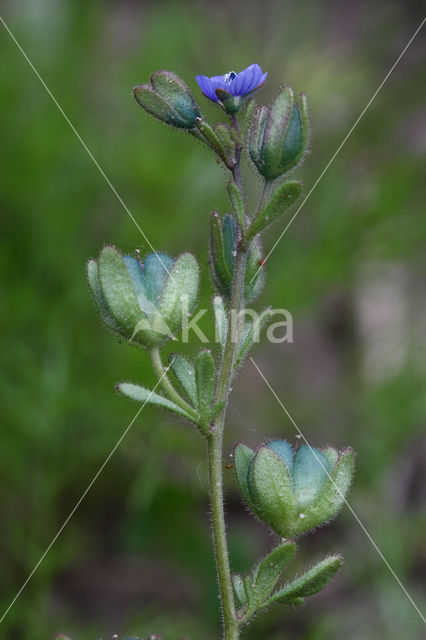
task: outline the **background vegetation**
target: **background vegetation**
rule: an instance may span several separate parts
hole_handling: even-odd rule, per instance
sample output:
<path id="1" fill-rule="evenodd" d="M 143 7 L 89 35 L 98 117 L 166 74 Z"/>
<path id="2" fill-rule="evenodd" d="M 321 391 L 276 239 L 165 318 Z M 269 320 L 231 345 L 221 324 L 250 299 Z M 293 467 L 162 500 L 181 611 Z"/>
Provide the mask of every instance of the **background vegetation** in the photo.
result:
<path id="1" fill-rule="evenodd" d="M 417 604 L 422 608 L 421 577 L 426 572 L 425 513 L 425 246 L 424 175 L 425 147 L 424 32 L 412 45 L 268 262 L 268 286 L 259 304 L 288 308 L 294 316 L 294 344 L 262 345 L 255 352 L 256 361 L 309 441 L 314 444 L 353 445 L 358 455 L 358 469 L 350 503 Z M 148 118 L 132 99 L 131 88 L 157 69 L 168 68 L 180 73 L 196 91 L 195 75 L 239 70 L 256 61 L 269 71 L 268 83 L 258 100 L 268 102 L 283 81 L 308 94 L 313 118 L 312 153 L 299 173 L 308 191 L 419 24 L 421 7 L 413 2 L 269 2 L 113 2 L 58 0 L 4 2 L 3 16 L 156 249 L 175 255 L 187 248 L 195 252 L 203 268 L 204 286 L 200 304 L 206 305 L 212 292 L 207 265 L 207 216 L 210 209 L 226 210 L 222 171 L 202 146 Z M 0 261 L 2 274 L 0 351 L 2 359 L 0 477 L 0 604 L 4 611 L 138 409 L 113 393 L 114 382 L 125 379 L 153 382 L 145 354 L 118 343 L 100 328 L 85 280 L 85 261 L 105 243 L 114 243 L 127 252 L 150 250 L 3 27 L 0 31 L 0 120 L 2 147 L 0 158 Z M 81 640 L 120 634 L 162 633 L 164 640 L 212 640 L 217 637 L 218 605 L 209 536 L 208 503 L 203 445 L 193 431 L 146 407 L 2 624 L 0 636 L 17 640 L 46 640 L 59 630 Z M 346 566 L 331 586 L 301 610 L 277 609 L 248 630 L 246 639 L 419 640 L 424 624 L 351 514 L 345 509 L 333 525 L 301 540 L 302 561 L 338 549 L 345 555 Z M 226 448 L 238 440 L 255 446 L 268 435 L 295 440 L 295 429 L 251 364 L 246 365 L 233 392 Z M 243 511 L 230 470 L 226 490 L 233 567 L 244 572 L 269 545 L 268 535 Z M 253 168 L 244 175 L 255 197 L 259 184 Z M 216 118 L 215 110 L 200 98 L 204 112 Z M 277 237 L 277 227 L 266 241 L 267 250 Z"/>

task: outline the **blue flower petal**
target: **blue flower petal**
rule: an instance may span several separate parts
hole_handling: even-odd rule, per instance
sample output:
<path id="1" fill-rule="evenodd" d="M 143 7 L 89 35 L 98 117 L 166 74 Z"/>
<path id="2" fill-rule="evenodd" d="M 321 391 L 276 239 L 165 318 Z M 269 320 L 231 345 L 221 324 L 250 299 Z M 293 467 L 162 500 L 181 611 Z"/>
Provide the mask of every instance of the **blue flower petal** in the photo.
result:
<path id="1" fill-rule="evenodd" d="M 212 100 L 217 101 L 217 97 L 215 95 L 214 90 L 212 86 L 211 79 L 206 76 L 201 75 L 196 76 L 196 80 L 201 90 L 208 98 Z"/>
<path id="2" fill-rule="evenodd" d="M 262 72 L 259 65 L 253 64 L 239 74 L 237 80 L 235 90 L 237 95 L 244 95 L 250 92 L 257 86 L 257 82 Z"/>
<path id="3" fill-rule="evenodd" d="M 235 75 L 228 74 L 213 76 L 209 78 L 206 76 L 197 76 L 196 79 L 205 96 L 218 103 L 218 99 L 215 90 L 220 89 L 226 91 L 235 97 L 240 97 L 252 92 L 263 84 L 268 74 L 262 72 L 261 68 L 256 62 L 239 73 Z"/>

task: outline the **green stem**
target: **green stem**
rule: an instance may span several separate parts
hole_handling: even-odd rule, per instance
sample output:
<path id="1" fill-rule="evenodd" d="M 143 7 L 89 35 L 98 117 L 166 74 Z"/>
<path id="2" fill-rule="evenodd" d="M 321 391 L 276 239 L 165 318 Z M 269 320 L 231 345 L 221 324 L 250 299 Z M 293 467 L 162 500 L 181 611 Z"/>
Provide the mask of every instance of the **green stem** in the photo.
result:
<path id="1" fill-rule="evenodd" d="M 269 200 L 271 193 L 273 184 L 272 181 L 266 181 L 265 179 L 261 195 L 252 220 L 250 221 L 253 223 L 256 219 L 258 215 L 262 212 L 266 205 Z M 253 234 L 253 225 L 252 223 L 247 230 L 245 237 L 245 242 L 246 246 L 249 246 L 255 234 Z"/>
<path id="2" fill-rule="evenodd" d="M 238 640 L 241 621 L 236 616 L 227 543 L 223 493 L 223 436 L 228 400 L 231 388 L 235 358 L 240 339 L 243 319 L 239 316 L 244 304 L 244 290 L 246 270 L 248 243 L 240 242 L 237 248 L 232 295 L 230 304 L 228 330 L 216 393 L 216 402 L 225 402 L 224 407 L 211 426 L 207 441 L 208 451 L 209 479 L 211 503 L 212 527 L 224 628 L 224 640 Z M 240 164 L 242 145 L 237 142 L 236 149 L 236 162 L 232 169 L 233 180 L 241 192 L 242 184 L 240 169 Z M 272 186 L 270 182 L 265 182 L 255 216 L 264 206 L 269 197 Z M 232 118 L 232 125 L 236 133 L 236 138 L 240 138 L 239 124 L 235 114 Z"/>
<path id="3" fill-rule="evenodd" d="M 207 441 L 213 539 L 216 561 L 224 628 L 224 640 L 239 640 L 239 621 L 236 616 L 228 552 L 223 494 L 223 436 L 227 406 L 233 374 L 233 369 L 236 351 L 239 340 L 241 319 L 239 315 L 243 305 L 243 300 L 247 255 L 246 248 L 238 245 L 235 266 L 233 288 L 230 306 L 228 332 L 218 382 L 216 396 L 216 402 L 226 402 L 224 407 L 211 426 L 210 435 Z M 232 171 L 233 178 L 238 188 L 242 189 L 240 166 L 241 147 L 237 146 L 237 162 Z M 235 115 L 231 122 L 239 135 L 238 121 Z M 236 331 L 232 330 L 235 319 L 237 323 Z"/>
<path id="4" fill-rule="evenodd" d="M 208 455 L 213 537 L 222 607 L 224 630 L 224 640 L 238 640 L 239 634 L 239 622 L 236 617 L 227 545 L 223 495 L 223 479 L 222 475 L 223 459 L 223 436 L 227 404 L 215 420 L 211 428 L 211 434 L 208 440 Z M 223 401 L 227 403 L 230 392 L 235 354 L 239 339 L 239 327 L 235 333 L 231 325 L 234 314 L 237 318 L 242 306 L 247 253 L 241 248 L 237 251 L 233 291 L 230 308 L 230 322 L 218 384 L 216 398 L 217 403 Z"/>
<path id="5" fill-rule="evenodd" d="M 159 380 L 161 380 L 161 384 L 168 397 L 177 405 L 190 415 L 193 420 L 198 424 L 198 414 L 194 410 L 180 395 L 176 390 L 170 381 L 167 375 L 166 370 L 163 365 L 159 347 L 153 347 L 150 351 L 150 355 L 153 369 Z"/>

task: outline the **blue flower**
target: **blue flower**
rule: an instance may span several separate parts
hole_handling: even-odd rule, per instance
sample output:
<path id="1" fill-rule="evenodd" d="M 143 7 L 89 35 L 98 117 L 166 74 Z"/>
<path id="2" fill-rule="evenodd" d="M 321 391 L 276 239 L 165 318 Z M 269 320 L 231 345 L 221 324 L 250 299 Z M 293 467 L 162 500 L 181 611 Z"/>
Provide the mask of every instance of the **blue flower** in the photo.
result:
<path id="1" fill-rule="evenodd" d="M 197 83 L 206 97 L 224 107 L 227 112 L 234 113 L 241 107 L 244 99 L 250 97 L 263 85 L 268 74 L 262 72 L 261 67 L 257 64 L 252 64 L 244 70 L 239 73 L 232 71 L 224 75 L 209 77 L 202 75 L 196 76 Z"/>

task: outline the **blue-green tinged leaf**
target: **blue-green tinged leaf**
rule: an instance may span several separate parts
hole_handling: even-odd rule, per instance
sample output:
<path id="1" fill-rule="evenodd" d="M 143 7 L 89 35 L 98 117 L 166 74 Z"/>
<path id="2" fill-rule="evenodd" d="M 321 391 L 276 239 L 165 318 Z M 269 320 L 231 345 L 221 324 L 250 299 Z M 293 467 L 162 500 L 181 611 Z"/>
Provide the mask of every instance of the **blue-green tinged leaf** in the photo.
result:
<path id="1" fill-rule="evenodd" d="M 117 385 L 116 388 L 122 395 L 136 402 L 144 405 L 148 404 L 162 408 L 172 412 L 191 421 L 192 421 L 192 417 L 181 408 L 166 398 L 150 390 L 135 384 L 123 382 Z"/>
<path id="2" fill-rule="evenodd" d="M 246 577 L 244 581 L 244 585 L 248 603 L 246 612 L 246 616 L 249 617 L 261 607 L 269 597 L 272 591 L 275 587 L 281 574 L 294 555 L 296 550 L 295 544 L 291 542 L 287 542 L 275 548 L 264 558 L 256 565 L 251 574 Z"/>
<path id="3" fill-rule="evenodd" d="M 297 496 L 298 505 L 303 509 L 307 505 L 315 501 L 330 476 L 331 468 L 327 459 L 320 451 L 307 445 L 302 445 L 298 450 L 296 454 L 294 468 L 294 484 Z"/>
<path id="4" fill-rule="evenodd" d="M 192 254 L 184 254 L 175 260 L 167 255 L 159 253 L 148 255 L 143 266 L 137 257 L 123 256 L 115 247 L 107 246 L 101 250 L 98 262 L 92 260 L 88 264 L 88 276 L 95 300 L 103 320 L 108 327 L 119 333 L 133 343 L 137 343 L 148 348 L 160 345 L 175 337 L 174 333 L 181 329 L 183 321 L 193 309 L 198 291 L 198 266 Z"/>
<path id="5" fill-rule="evenodd" d="M 315 594 L 323 589 L 330 581 L 341 567 L 343 559 L 340 555 L 334 555 L 326 558 L 318 563 L 309 570 L 276 592 L 265 604 L 265 606 L 278 602 L 292 604 L 295 599 L 307 597 Z"/>
<path id="6" fill-rule="evenodd" d="M 274 440 L 260 447 L 256 453 L 240 444 L 236 448 L 236 467 L 237 480 L 244 499 L 255 515 L 283 538 L 291 539 L 328 521 L 336 515 L 344 502 L 354 473 L 354 452 L 349 448 L 340 453 L 330 447 L 320 450 L 304 445 L 295 452 L 290 444 L 283 440 Z"/>
<path id="7" fill-rule="evenodd" d="M 321 489 L 314 500 L 305 507 L 301 507 L 304 517 L 299 523 L 297 533 L 310 530 L 330 520 L 335 517 L 343 505 L 351 484 L 354 472 L 355 464 L 355 457 L 352 449 L 347 449 L 342 452 L 336 465 L 331 471 L 330 476 L 322 485 Z"/>
<path id="8" fill-rule="evenodd" d="M 164 286 L 175 261 L 173 258 L 164 253 L 154 253 L 148 255 L 142 265 L 138 259 L 131 256 L 124 256 L 125 263 L 133 282 L 137 295 L 143 294 L 144 297 L 155 305 L 157 305 Z"/>
<path id="9" fill-rule="evenodd" d="M 180 354 L 171 354 L 169 358 L 171 368 L 174 374 L 186 393 L 193 406 L 197 407 L 197 396 L 195 376 L 195 370 L 193 364 Z"/>
<path id="10" fill-rule="evenodd" d="M 291 479 L 293 479 L 294 474 L 294 470 L 295 456 L 293 448 L 287 441 L 283 440 L 273 440 L 268 442 L 265 446 L 273 451 L 282 459 L 286 466 Z"/>

